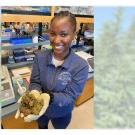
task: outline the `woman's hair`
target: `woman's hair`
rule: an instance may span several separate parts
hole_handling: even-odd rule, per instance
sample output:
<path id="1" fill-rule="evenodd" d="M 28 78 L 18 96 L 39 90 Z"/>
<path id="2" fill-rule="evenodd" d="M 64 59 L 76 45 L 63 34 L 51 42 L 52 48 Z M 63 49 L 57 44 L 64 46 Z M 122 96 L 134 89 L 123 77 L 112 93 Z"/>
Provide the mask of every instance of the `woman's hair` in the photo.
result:
<path id="1" fill-rule="evenodd" d="M 53 17 L 51 21 L 51 25 L 52 23 L 55 19 L 57 19 L 66 18 L 64 17 L 68 18 L 68 19 L 74 28 L 73 30 L 75 33 L 76 29 L 76 19 L 74 15 L 68 11 L 61 11 Z"/>

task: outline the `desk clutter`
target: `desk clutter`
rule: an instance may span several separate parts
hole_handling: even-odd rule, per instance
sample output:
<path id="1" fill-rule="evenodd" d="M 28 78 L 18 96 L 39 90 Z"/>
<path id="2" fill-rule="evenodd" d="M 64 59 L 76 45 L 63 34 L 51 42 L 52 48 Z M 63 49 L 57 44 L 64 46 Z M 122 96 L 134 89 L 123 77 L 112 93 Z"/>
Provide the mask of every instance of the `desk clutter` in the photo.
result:
<path id="1" fill-rule="evenodd" d="M 31 68 L 29 67 L 20 67 L 22 68 L 12 69 L 11 68 L 12 78 L 12 79 L 14 90 L 16 90 L 21 97 L 24 93 L 25 93 L 28 88 L 30 82 Z"/>
<path id="2" fill-rule="evenodd" d="M 36 49 L 32 47 L 28 47 L 24 49 L 25 48 L 22 48 L 14 49 L 13 52 L 11 52 L 8 58 L 8 62 L 9 64 L 22 62 L 27 61 L 33 61 L 35 56 L 35 54 L 34 54 L 37 48 Z"/>

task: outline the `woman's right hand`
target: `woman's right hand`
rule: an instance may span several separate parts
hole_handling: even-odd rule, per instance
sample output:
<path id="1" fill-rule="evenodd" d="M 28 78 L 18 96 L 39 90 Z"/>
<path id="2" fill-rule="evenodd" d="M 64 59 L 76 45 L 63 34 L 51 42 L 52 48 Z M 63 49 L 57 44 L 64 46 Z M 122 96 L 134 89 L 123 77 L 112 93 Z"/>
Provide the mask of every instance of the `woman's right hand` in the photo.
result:
<path id="1" fill-rule="evenodd" d="M 20 112 L 20 109 L 19 108 L 21 103 L 22 97 L 22 95 L 17 102 L 19 107 L 18 107 L 17 111 L 15 115 L 15 119 L 18 119 L 19 117 L 23 118 L 24 116 L 24 114 Z M 37 90 L 31 90 L 30 93 L 31 94 L 37 99 L 40 95 L 40 92 Z"/>
<path id="2" fill-rule="evenodd" d="M 50 98 L 49 94 L 46 93 L 42 93 L 39 98 L 43 100 L 43 104 L 44 104 L 41 110 L 38 115 L 30 114 L 28 116 L 24 117 L 24 121 L 27 122 L 31 122 L 31 121 L 39 119 L 39 117 L 41 117 L 46 111 L 49 105 L 50 99 Z"/>
<path id="3" fill-rule="evenodd" d="M 15 115 L 15 119 L 18 119 L 20 117 L 24 117 L 24 114 L 20 112 L 19 106 L 17 110 L 17 111 Z M 22 98 L 21 96 L 17 102 L 18 104 L 20 106 Z"/>
<path id="4" fill-rule="evenodd" d="M 39 94 L 41 93 L 37 90 L 33 90 L 29 93 L 32 94 L 34 97 L 35 95 L 35 98 L 39 100 L 39 99 L 42 100 L 43 100 L 43 106 L 41 110 L 38 115 L 30 114 L 27 116 L 25 116 L 25 118 L 23 113 L 21 113 L 19 107 L 18 107 L 17 111 L 15 115 L 15 119 L 18 119 L 19 117 L 23 118 L 24 117 L 24 121 L 26 122 L 30 122 L 34 120 L 36 120 L 44 114 L 47 109 L 49 105 L 50 99 L 50 95 L 46 93 Z M 17 103 L 18 103 L 18 105 L 20 106 L 22 99 L 22 97 L 20 97 Z"/>

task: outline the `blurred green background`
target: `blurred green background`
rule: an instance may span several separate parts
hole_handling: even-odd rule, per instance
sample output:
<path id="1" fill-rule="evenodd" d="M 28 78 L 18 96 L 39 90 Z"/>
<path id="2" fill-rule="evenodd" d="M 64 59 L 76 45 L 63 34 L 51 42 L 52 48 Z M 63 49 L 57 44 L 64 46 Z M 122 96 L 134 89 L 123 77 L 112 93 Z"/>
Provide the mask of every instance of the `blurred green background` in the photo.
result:
<path id="1" fill-rule="evenodd" d="M 94 92 L 95 90 L 94 107 L 94 113 L 95 117 L 94 120 L 94 124 L 95 128 L 135 128 L 135 7 L 94 7 L 94 16 L 95 20 L 94 24 L 95 34 L 94 44 L 95 58 L 94 64 L 95 70 L 95 76 L 94 74 L 95 83 Z"/>

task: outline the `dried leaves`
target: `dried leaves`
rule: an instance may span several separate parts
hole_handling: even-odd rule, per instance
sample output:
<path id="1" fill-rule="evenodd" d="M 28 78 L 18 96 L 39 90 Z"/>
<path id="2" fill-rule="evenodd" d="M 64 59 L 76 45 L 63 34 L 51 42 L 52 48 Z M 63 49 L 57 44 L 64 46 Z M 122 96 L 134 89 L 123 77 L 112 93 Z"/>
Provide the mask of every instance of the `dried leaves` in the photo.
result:
<path id="1" fill-rule="evenodd" d="M 26 116 L 30 114 L 38 115 L 41 110 L 43 106 L 43 100 L 39 99 L 36 99 L 35 96 L 29 93 L 26 93 L 22 98 L 20 106 L 20 112 L 24 114 L 24 116 Z"/>

